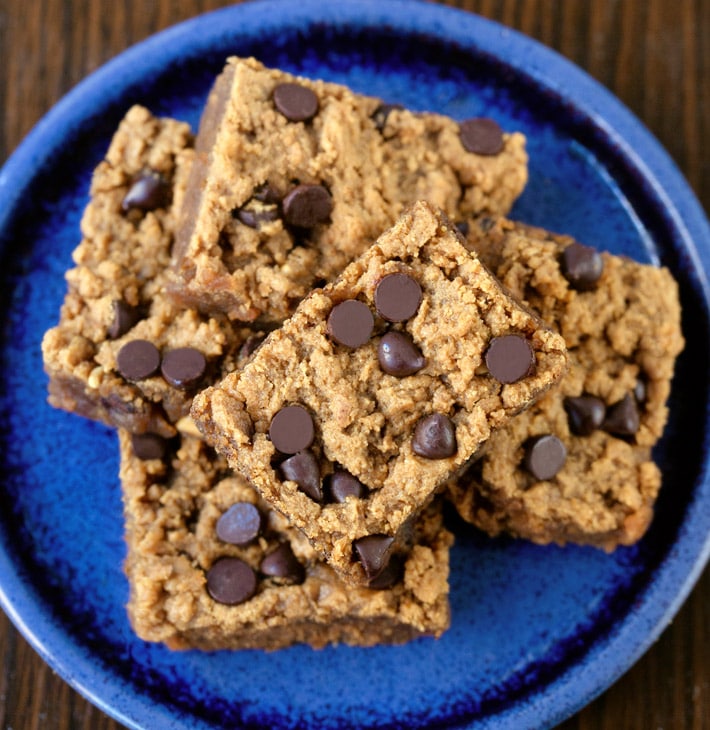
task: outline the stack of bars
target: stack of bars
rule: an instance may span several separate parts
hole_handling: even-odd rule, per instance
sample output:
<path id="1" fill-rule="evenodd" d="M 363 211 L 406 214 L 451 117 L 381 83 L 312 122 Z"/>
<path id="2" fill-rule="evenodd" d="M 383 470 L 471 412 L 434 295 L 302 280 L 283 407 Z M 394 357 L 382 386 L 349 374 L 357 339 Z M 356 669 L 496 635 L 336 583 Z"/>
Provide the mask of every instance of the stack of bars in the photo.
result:
<path id="1" fill-rule="evenodd" d="M 276 648 L 297 643 L 371 645 L 439 635 L 449 626 L 448 577 L 452 534 L 443 522 L 442 505 L 449 498 L 464 520 L 492 535 L 502 533 L 539 542 L 590 544 L 608 550 L 637 541 L 648 527 L 662 479 L 651 452 L 663 431 L 675 358 L 683 347 L 677 286 L 667 270 L 629 260 L 505 218 L 527 181 L 525 138 L 484 117 L 459 121 L 433 113 L 415 113 L 339 86 L 265 68 L 255 60 L 231 58 L 211 89 L 196 138 L 186 124 L 130 108 L 95 173 L 59 323 L 43 337 L 43 354 L 51 405 L 118 427 L 131 621 L 138 636 L 177 649 Z"/>

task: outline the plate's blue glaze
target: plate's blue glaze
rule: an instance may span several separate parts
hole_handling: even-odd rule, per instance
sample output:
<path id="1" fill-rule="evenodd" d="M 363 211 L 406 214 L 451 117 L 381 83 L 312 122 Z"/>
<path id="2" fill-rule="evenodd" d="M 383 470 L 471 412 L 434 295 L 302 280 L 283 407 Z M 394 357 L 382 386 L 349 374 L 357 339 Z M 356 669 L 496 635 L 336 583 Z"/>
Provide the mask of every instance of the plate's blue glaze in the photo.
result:
<path id="1" fill-rule="evenodd" d="M 1 331 L 0 358 L 0 603 L 42 656 L 68 681 L 114 717 L 134 728 L 284 728 L 441 726 L 487 728 L 541 728 L 559 722 L 608 686 L 648 647 L 675 614 L 708 557 L 710 520 L 708 412 L 708 287 L 703 267 L 710 261 L 709 227 L 700 206 L 663 150 L 621 104 L 571 64 L 526 38 L 474 16 L 433 5 L 389 0 L 331 3 L 301 0 L 297 3 L 262 2 L 226 9 L 175 27 L 128 51 L 80 84 L 42 120 L 0 172 Z M 420 640 L 403 647 L 309 649 L 299 647 L 280 652 L 173 653 L 134 638 L 123 611 L 128 589 L 120 567 L 124 553 L 115 437 L 110 430 L 47 407 L 40 353 L 42 331 L 55 323 L 65 288 L 63 276 L 76 243 L 90 175 L 127 107 L 136 102 L 196 124 L 210 84 L 227 54 L 255 55 L 267 64 L 348 84 L 357 89 L 420 109 L 438 110 L 460 118 L 486 113 L 529 136 L 531 183 L 513 211 L 514 217 L 572 234 L 587 243 L 671 267 L 681 284 L 688 345 L 679 363 L 667 435 L 657 452 L 666 478 L 653 528 L 639 545 L 607 555 L 591 549 L 543 547 L 473 534 L 451 516 L 458 539 L 452 558 L 452 627 L 440 641 Z"/>

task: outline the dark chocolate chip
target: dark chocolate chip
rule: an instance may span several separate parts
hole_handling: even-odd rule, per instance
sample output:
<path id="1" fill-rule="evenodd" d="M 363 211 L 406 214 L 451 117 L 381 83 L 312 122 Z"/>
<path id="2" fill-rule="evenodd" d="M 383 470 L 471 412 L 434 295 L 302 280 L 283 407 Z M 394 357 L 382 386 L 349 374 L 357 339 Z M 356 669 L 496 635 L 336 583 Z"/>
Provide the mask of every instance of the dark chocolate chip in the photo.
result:
<path id="1" fill-rule="evenodd" d="M 236 605 L 244 602 L 255 594 L 257 585 L 257 579 L 255 571 L 246 563 L 239 558 L 231 557 L 224 557 L 214 563 L 207 573 L 207 589 L 212 598 L 217 602 L 228 605 Z"/>
<path id="2" fill-rule="evenodd" d="M 413 277 L 403 273 L 394 273 L 385 276 L 377 285 L 374 294 L 374 301 L 377 312 L 385 319 L 392 322 L 401 322 L 410 318 L 415 315 L 422 300 L 422 290 L 420 284 Z"/>
<path id="3" fill-rule="evenodd" d="M 499 154 L 502 150 L 504 145 L 503 132 L 497 122 L 488 118 L 473 118 L 460 123 L 459 128 L 461 141 L 465 149 L 469 152 L 481 155 L 491 156 Z"/>
<path id="4" fill-rule="evenodd" d="M 243 359 L 250 357 L 256 351 L 266 338 L 266 334 L 256 334 L 258 335 L 253 335 L 247 338 L 240 348 L 238 358 Z"/>
<path id="5" fill-rule="evenodd" d="M 307 448 L 312 444 L 315 434 L 314 423 L 311 415 L 303 406 L 297 405 L 283 407 L 274 416 L 269 427 L 269 435 L 275 448 L 283 454 L 294 454 Z"/>
<path id="6" fill-rule="evenodd" d="M 546 434 L 530 440 L 526 446 L 524 464 L 529 473 L 538 480 L 548 480 L 553 478 L 563 466 L 566 460 L 567 452 L 565 445 L 559 438 L 551 434 Z"/>
<path id="7" fill-rule="evenodd" d="M 644 378 L 639 378 L 636 383 L 633 390 L 634 397 L 636 398 L 637 403 L 642 404 L 646 402 L 647 396 L 647 384 Z"/>
<path id="8" fill-rule="evenodd" d="M 594 396 L 588 395 L 584 395 L 577 397 L 567 397 L 564 401 L 564 406 L 567 413 L 570 430 L 574 435 L 587 436 L 601 427 L 604 421 L 606 410 L 606 406 L 603 400 Z"/>
<path id="9" fill-rule="evenodd" d="M 261 184 L 254 189 L 252 197 L 258 201 L 267 204 L 279 204 L 281 197 L 278 191 L 268 183 Z"/>
<path id="10" fill-rule="evenodd" d="M 374 123 L 376 128 L 379 132 L 383 132 L 384 130 L 389 116 L 392 111 L 404 109 L 403 105 L 399 104 L 383 103 L 374 111 L 371 117 Z"/>
<path id="11" fill-rule="evenodd" d="M 144 433 L 142 434 L 132 434 L 131 439 L 133 452 L 136 457 L 142 460 L 163 459 L 167 453 L 168 441 L 157 434 L 151 433 Z"/>
<path id="12" fill-rule="evenodd" d="M 321 484 L 319 464 L 314 454 L 309 450 L 304 450 L 298 452 L 281 463 L 279 469 L 283 479 L 296 482 L 300 490 L 313 500 L 319 502 L 323 499 Z"/>
<path id="13" fill-rule="evenodd" d="M 137 339 L 128 342 L 121 347 L 116 356 L 118 370 L 123 377 L 131 381 L 138 381 L 154 375 L 160 367 L 160 352 L 152 342 L 141 339 Z"/>
<path id="14" fill-rule="evenodd" d="M 468 221 L 461 221 L 456 223 L 456 227 L 460 234 L 464 237 L 468 236 L 470 229 L 470 225 Z"/>
<path id="15" fill-rule="evenodd" d="M 566 247 L 562 254 L 560 264 L 562 272 L 572 288 L 579 291 L 588 291 L 594 289 L 603 272 L 604 262 L 600 253 L 593 248 L 576 242 Z"/>
<path id="16" fill-rule="evenodd" d="M 374 318 L 370 309 L 366 304 L 360 301 L 351 299 L 342 302 L 333 307 L 328 317 L 327 324 L 327 332 L 336 342 L 351 348 L 356 348 L 366 343 L 371 337 L 374 325 Z"/>
<path id="17" fill-rule="evenodd" d="M 273 93 L 273 101 L 278 111 L 290 121 L 296 122 L 308 120 L 315 116 L 319 108 L 319 101 L 317 95 L 310 89 L 297 83 L 282 83 L 275 87 Z"/>
<path id="18" fill-rule="evenodd" d="M 632 436 L 636 434 L 640 425 L 640 417 L 638 407 L 634 398 L 631 394 L 627 394 L 622 400 L 612 405 L 607 409 L 606 416 L 603 426 L 604 430 L 611 434 L 619 436 Z"/>
<path id="19" fill-rule="evenodd" d="M 354 497 L 359 499 L 365 496 L 366 492 L 366 487 L 354 476 L 345 470 L 339 469 L 331 474 L 329 485 L 331 499 L 335 502 L 340 503 L 344 503 L 348 497 Z"/>
<path id="20" fill-rule="evenodd" d="M 535 354 L 530 344 L 526 338 L 520 335 L 511 334 L 492 338 L 485 354 L 485 363 L 491 375 L 500 382 L 506 384 L 515 383 L 534 372 L 535 364 Z"/>
<path id="21" fill-rule="evenodd" d="M 259 534 L 262 522 L 261 514 L 255 505 L 248 502 L 239 502 L 234 504 L 225 512 L 221 515 L 216 524 L 216 532 L 218 537 L 225 542 L 238 545 L 244 545 L 255 539 Z"/>
<path id="22" fill-rule="evenodd" d="M 207 364 L 205 356 L 197 349 L 190 347 L 183 347 L 168 351 L 163 355 L 161 365 L 161 372 L 166 381 L 174 387 L 181 389 L 188 389 L 198 384 L 205 374 Z"/>
<path id="23" fill-rule="evenodd" d="M 287 224 L 300 228 L 311 228 L 318 224 L 327 222 L 333 209 L 333 200 L 327 189 L 321 185 L 315 184 L 301 184 L 292 189 L 283 200 L 283 216 Z"/>
<path id="24" fill-rule="evenodd" d="M 386 566 L 376 577 L 369 581 L 368 586 L 370 589 L 381 590 L 386 590 L 392 588 L 402 580 L 404 576 L 404 571 L 405 561 L 403 556 L 399 554 L 395 554 L 390 559 Z"/>
<path id="25" fill-rule="evenodd" d="M 141 318 L 140 308 L 128 304 L 122 300 L 115 300 L 112 304 L 113 319 L 108 329 L 107 334 L 110 339 L 117 339 L 127 333 Z"/>
<path id="26" fill-rule="evenodd" d="M 148 211 L 167 206 L 170 200 L 170 187 L 167 181 L 158 173 L 147 171 L 134 178 L 129 189 L 122 202 L 122 210 L 127 211 L 134 209 Z"/>
<path id="27" fill-rule="evenodd" d="M 441 459 L 450 457 L 456 454 L 457 447 L 455 427 L 451 419 L 442 414 L 434 413 L 419 420 L 415 428 L 412 444 L 412 448 L 415 454 L 428 459 Z"/>
<path id="28" fill-rule="evenodd" d="M 241 208 L 237 209 L 234 213 L 235 217 L 242 223 L 251 228 L 258 229 L 262 224 L 275 221 L 279 216 L 279 209 L 275 206 L 259 206 L 247 204 Z"/>
<path id="29" fill-rule="evenodd" d="M 281 543 L 277 548 L 263 558 L 259 569 L 262 574 L 268 576 L 282 579 L 291 583 L 302 583 L 305 577 L 305 570 L 303 566 L 296 557 L 288 543 Z"/>
<path id="30" fill-rule="evenodd" d="M 385 334 L 380 340 L 378 347 L 378 358 L 381 369 L 388 374 L 400 377 L 409 376 L 419 371 L 426 365 L 426 361 L 420 350 L 413 342 L 409 335 L 394 330 Z"/>
<path id="31" fill-rule="evenodd" d="M 386 535 L 376 534 L 367 536 L 357 539 L 354 543 L 355 551 L 369 581 L 373 580 L 383 572 L 389 561 L 394 538 Z"/>

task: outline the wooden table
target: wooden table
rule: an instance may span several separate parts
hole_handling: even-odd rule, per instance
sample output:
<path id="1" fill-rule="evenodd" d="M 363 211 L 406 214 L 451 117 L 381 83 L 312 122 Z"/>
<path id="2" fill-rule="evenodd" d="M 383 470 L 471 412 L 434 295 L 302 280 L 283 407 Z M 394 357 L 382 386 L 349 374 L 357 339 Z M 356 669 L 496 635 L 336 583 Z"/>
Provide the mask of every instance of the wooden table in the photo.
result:
<path id="1" fill-rule="evenodd" d="M 710 0 L 448 0 L 445 4 L 459 6 L 518 29 L 562 53 L 608 87 L 647 124 L 676 161 L 706 209 L 710 211 Z M 82 78 L 128 46 L 165 27 L 205 11 L 230 4 L 219 0 L 120 0 L 111 3 L 98 0 L 0 0 L 0 164 L 9 155 L 44 112 Z M 710 570 L 706 570 L 676 619 L 647 654 L 600 698 L 560 726 L 564 730 L 651 730 L 708 730 L 710 726 Z M 0 730 L 116 730 L 121 727 L 85 701 L 47 667 L 0 612 Z"/>

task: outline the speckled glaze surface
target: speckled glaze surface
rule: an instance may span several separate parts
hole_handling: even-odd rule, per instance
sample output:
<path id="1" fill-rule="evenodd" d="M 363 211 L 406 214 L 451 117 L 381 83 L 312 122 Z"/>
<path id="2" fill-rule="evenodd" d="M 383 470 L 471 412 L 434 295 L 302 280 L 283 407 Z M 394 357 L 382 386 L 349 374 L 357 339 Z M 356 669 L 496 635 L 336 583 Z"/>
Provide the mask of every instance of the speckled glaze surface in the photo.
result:
<path id="1" fill-rule="evenodd" d="M 0 338 L 0 604 L 45 659 L 73 686 L 129 728 L 411 728 L 416 727 L 543 728 L 560 722 L 612 683 L 653 641 L 674 615 L 708 558 L 710 522 L 708 355 L 710 232 L 701 208 L 664 151 L 620 103 L 570 63 L 526 38 L 475 16 L 415 1 L 373 0 L 324 4 L 311 0 L 289 3 L 265 1 L 217 11 L 171 29 L 126 52 L 84 81 L 42 120 L 0 172 L 1 331 Z M 639 545 L 606 555 L 592 549 L 545 547 L 477 535 L 449 515 L 457 540 L 452 556 L 452 627 L 439 641 L 423 639 L 402 647 L 308 649 L 300 647 L 270 654 L 260 652 L 174 653 L 134 638 L 124 613 L 128 590 L 121 566 L 124 555 L 116 437 L 112 431 L 46 406 L 46 381 L 41 368 L 40 341 L 44 330 L 56 322 L 90 179 L 120 118 L 133 102 L 195 124 L 212 80 L 229 54 L 254 55 L 268 65 L 351 85 L 355 89 L 416 108 L 440 111 L 461 119 L 486 114 L 529 136 L 531 182 L 512 213 L 515 218 L 577 236 L 583 242 L 642 260 L 667 264 L 680 280 L 688 344 L 677 367 L 668 432 L 657 452 L 665 483 L 651 530 Z"/>

